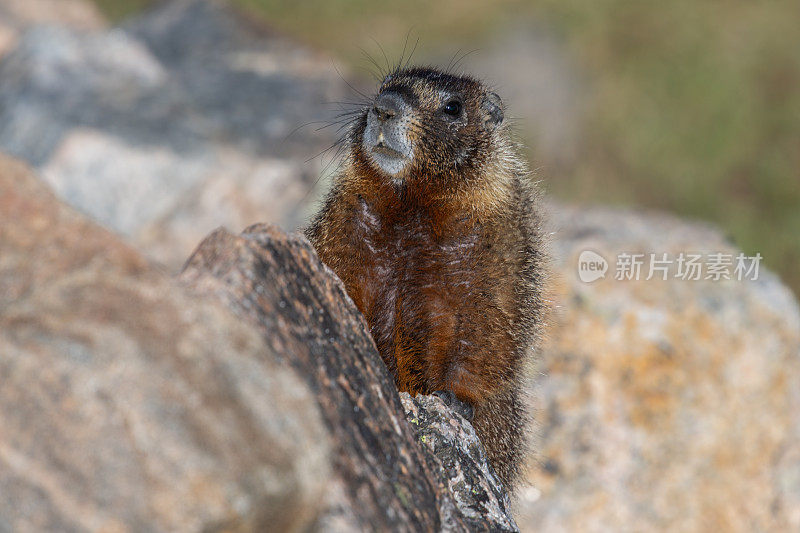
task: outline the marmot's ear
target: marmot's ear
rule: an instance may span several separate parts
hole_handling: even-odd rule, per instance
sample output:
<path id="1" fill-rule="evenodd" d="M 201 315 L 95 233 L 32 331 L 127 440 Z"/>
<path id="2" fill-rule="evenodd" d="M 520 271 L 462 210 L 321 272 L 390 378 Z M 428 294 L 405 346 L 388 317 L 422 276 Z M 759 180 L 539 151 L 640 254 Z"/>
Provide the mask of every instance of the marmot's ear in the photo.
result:
<path id="1" fill-rule="evenodd" d="M 504 118 L 503 104 L 499 96 L 493 92 L 489 92 L 485 97 L 482 106 L 484 113 L 484 125 L 489 131 L 493 130 L 501 124 Z"/>

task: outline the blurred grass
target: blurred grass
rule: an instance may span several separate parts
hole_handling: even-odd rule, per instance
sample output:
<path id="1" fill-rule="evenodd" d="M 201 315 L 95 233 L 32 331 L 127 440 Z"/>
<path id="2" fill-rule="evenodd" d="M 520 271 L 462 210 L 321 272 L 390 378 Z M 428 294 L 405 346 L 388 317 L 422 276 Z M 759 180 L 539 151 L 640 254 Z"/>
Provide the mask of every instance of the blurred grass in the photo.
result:
<path id="1" fill-rule="evenodd" d="M 154 2 L 151 0 L 94 0 L 95 3 L 109 20 L 116 22 L 121 20 L 142 10 Z"/>
<path id="2" fill-rule="evenodd" d="M 232 0 L 246 11 L 358 67 L 367 65 L 358 47 L 376 51 L 375 37 L 393 59 L 398 57 L 411 27 L 426 48 L 472 49 L 513 24 L 545 27 L 560 39 L 585 83 L 581 137 L 577 157 L 572 161 L 548 161 L 545 154 L 532 153 L 552 194 L 577 202 L 623 204 L 665 209 L 681 215 L 709 220 L 721 226 L 746 253 L 761 252 L 767 265 L 778 272 L 800 295 L 800 152 L 800 3 L 796 0 L 747 1 L 677 0 L 666 2 L 615 0 L 541 0 L 534 3 L 517 0 L 440 2 L 370 0 L 289 2 L 270 0 Z M 95 0 L 113 20 L 141 8 L 147 0 Z"/>
<path id="3" fill-rule="evenodd" d="M 592 89 L 584 151 L 569 180 L 560 181 L 555 188 L 561 195 L 586 201 L 616 202 L 619 196 L 632 203 L 664 209 L 718 223 L 746 253 L 761 252 L 768 264 L 800 294 L 800 145 L 800 1 L 726 2 L 676 0 L 666 3 L 611 1 L 548 0 L 539 4 L 539 12 L 557 25 L 577 62 L 588 75 Z"/>

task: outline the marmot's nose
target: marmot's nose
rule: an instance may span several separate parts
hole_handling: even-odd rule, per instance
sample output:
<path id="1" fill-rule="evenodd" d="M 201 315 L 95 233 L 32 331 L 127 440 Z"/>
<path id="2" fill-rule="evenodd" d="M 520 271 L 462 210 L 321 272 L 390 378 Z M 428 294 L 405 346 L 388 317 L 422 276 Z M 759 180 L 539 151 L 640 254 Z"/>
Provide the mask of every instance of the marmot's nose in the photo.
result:
<path id="1" fill-rule="evenodd" d="M 384 92 L 379 95 L 375 101 L 373 108 L 373 111 L 379 120 L 384 121 L 388 121 L 401 113 L 403 106 L 402 98 L 398 93 L 392 92 Z"/>

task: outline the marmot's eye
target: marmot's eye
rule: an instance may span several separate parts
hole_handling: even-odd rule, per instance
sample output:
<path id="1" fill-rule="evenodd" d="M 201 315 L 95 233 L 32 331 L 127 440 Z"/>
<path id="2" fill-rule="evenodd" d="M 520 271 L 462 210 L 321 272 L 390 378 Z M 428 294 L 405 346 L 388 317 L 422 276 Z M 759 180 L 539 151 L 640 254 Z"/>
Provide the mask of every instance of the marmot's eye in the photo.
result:
<path id="1" fill-rule="evenodd" d="M 455 117 L 461 114 L 462 107 L 461 103 L 457 100 L 451 100 L 446 103 L 442 109 L 444 113 Z"/>

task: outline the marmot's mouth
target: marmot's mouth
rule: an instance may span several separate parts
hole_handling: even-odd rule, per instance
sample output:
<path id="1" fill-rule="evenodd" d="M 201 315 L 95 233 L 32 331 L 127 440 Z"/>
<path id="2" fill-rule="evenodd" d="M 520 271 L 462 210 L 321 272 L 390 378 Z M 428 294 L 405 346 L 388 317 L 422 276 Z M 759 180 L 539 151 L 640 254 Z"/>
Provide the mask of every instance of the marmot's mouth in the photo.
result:
<path id="1" fill-rule="evenodd" d="M 372 146 L 369 150 L 369 158 L 374 166 L 391 176 L 396 176 L 404 170 L 409 163 L 410 159 L 407 155 L 400 151 L 388 147 L 383 143 Z"/>
<path id="2" fill-rule="evenodd" d="M 397 150 L 388 147 L 384 144 L 378 144 L 373 147 L 372 150 L 374 152 L 385 156 L 397 158 L 401 159 L 405 157 L 403 153 Z"/>

